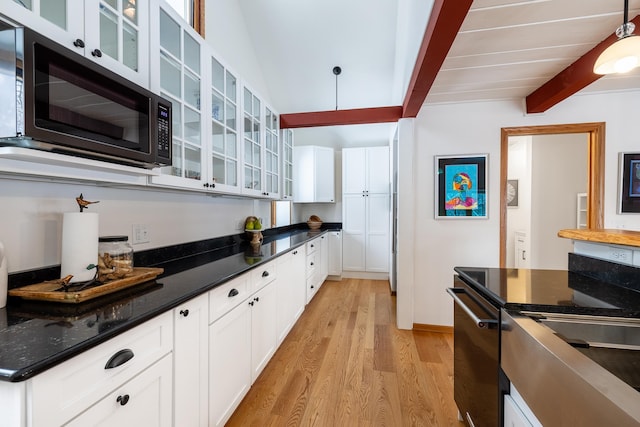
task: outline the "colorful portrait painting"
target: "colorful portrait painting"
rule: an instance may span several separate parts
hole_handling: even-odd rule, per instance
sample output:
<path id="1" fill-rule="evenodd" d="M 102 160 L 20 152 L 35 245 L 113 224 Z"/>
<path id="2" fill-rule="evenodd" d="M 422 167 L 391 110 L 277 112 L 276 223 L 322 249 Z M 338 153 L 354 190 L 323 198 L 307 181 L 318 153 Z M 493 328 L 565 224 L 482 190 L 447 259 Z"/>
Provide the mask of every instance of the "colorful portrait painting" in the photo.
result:
<path id="1" fill-rule="evenodd" d="M 477 184 L 477 165 L 471 164 L 469 165 L 449 165 L 445 167 L 445 181 L 450 183 L 448 190 L 445 197 L 445 210 L 461 209 L 468 210 L 477 209 L 477 190 L 475 185 Z"/>
<path id="2" fill-rule="evenodd" d="M 486 165 L 487 155 L 478 155 L 474 156 L 446 157 L 436 157 L 436 218 L 458 218 L 462 217 L 487 218 L 486 201 Z"/>
<path id="3" fill-rule="evenodd" d="M 620 153 L 619 166 L 620 179 L 619 184 L 618 213 L 625 214 L 636 214 L 640 213 L 640 153 Z"/>

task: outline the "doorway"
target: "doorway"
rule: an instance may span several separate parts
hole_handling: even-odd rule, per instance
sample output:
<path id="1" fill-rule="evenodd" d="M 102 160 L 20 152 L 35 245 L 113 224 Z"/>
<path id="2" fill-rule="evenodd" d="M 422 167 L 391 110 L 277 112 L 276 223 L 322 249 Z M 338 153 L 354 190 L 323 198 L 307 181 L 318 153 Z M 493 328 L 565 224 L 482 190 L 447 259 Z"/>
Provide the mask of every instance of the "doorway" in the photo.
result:
<path id="1" fill-rule="evenodd" d="M 593 123 L 502 128 L 501 133 L 501 156 L 500 203 L 500 266 L 504 268 L 507 266 L 507 212 L 508 206 L 507 188 L 509 155 L 509 138 L 517 136 L 531 136 L 565 134 L 587 134 L 587 197 L 586 228 L 602 228 L 603 222 L 604 172 L 604 140 L 605 124 L 601 122 Z"/>

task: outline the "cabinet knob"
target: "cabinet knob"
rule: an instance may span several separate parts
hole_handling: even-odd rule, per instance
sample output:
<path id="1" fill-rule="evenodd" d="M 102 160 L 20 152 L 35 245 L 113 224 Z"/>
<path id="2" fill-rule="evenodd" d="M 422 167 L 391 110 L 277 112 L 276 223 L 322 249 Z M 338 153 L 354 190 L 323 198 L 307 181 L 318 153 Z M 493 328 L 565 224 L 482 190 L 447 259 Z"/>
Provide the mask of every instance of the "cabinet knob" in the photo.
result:
<path id="1" fill-rule="evenodd" d="M 255 302 L 259 302 L 259 297 L 255 297 L 254 300 Z"/>
<path id="2" fill-rule="evenodd" d="M 114 354 L 107 362 L 104 369 L 110 369 L 115 368 L 122 365 L 134 357 L 133 351 L 129 349 L 123 349 Z"/>
<path id="3" fill-rule="evenodd" d="M 263 271 L 262 276 L 263 277 L 267 277 L 269 276 L 269 272 L 267 271 Z"/>
<path id="4" fill-rule="evenodd" d="M 236 289 L 234 288 L 229 291 L 228 296 L 230 298 L 238 295 L 239 293 L 240 292 Z"/>
<path id="5" fill-rule="evenodd" d="M 314 289 L 314 285 L 311 285 L 310 288 L 313 289 Z"/>
<path id="6" fill-rule="evenodd" d="M 102 52 L 98 49 L 95 49 L 91 52 L 92 56 L 100 58 L 102 56 Z"/>
<path id="7" fill-rule="evenodd" d="M 127 394 L 123 395 L 121 395 L 117 397 L 116 401 L 122 406 L 126 405 L 128 402 L 130 398 L 131 397 Z"/>
<path id="8" fill-rule="evenodd" d="M 311 262 L 310 265 L 313 266 L 314 264 L 315 263 Z"/>
<path id="9" fill-rule="evenodd" d="M 249 301 L 248 305 L 249 304 L 251 306 L 255 305 L 254 304 L 254 301 Z"/>
<path id="10" fill-rule="evenodd" d="M 83 40 L 81 39 L 77 39 L 73 41 L 73 45 L 76 47 L 80 48 L 84 48 L 85 46 L 85 44 Z"/>
<path id="11" fill-rule="evenodd" d="M 293 251 L 293 255 L 295 255 L 299 252 L 297 250 L 295 251 Z"/>
<path id="12" fill-rule="evenodd" d="M 179 310 L 181 311 L 179 312 L 183 317 L 187 317 L 189 314 L 189 310 L 187 309 L 183 310 Z"/>

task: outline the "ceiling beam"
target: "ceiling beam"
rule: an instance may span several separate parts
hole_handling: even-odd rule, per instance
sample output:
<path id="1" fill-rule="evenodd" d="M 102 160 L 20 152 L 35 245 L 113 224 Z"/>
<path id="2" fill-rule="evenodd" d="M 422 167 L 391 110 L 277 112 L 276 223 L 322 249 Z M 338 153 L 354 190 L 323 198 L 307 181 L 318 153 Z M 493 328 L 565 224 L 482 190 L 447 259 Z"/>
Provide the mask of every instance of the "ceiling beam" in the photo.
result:
<path id="1" fill-rule="evenodd" d="M 342 110 L 334 110 L 314 112 L 283 114 L 280 115 L 280 128 L 297 128 L 323 126 L 364 124 L 397 122 L 402 116 L 402 106 L 393 106 L 391 107 L 385 107 Z"/>
<path id="2" fill-rule="evenodd" d="M 526 98 L 526 111 L 528 114 L 544 112 L 602 77 L 602 75 L 594 74 L 593 67 L 598 57 L 604 50 L 618 39 L 614 32 L 611 35 L 562 71 L 530 94 Z M 635 24 L 637 28 L 640 26 L 640 14 L 630 21 Z"/>
<path id="3" fill-rule="evenodd" d="M 421 108 L 446 57 L 474 0 L 435 0 L 426 29 L 403 104 L 403 117 L 416 117 Z"/>

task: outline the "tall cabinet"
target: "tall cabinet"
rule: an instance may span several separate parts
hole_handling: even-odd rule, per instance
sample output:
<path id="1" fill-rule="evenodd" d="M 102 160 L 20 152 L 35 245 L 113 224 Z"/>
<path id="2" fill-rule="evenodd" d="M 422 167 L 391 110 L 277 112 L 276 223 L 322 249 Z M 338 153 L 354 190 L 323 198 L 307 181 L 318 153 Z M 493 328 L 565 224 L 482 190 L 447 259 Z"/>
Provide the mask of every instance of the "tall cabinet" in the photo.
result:
<path id="1" fill-rule="evenodd" d="M 377 273 L 389 273 L 390 243 L 390 198 L 389 147 L 384 147 L 346 148 L 342 150 L 343 201 L 343 270 Z"/>

